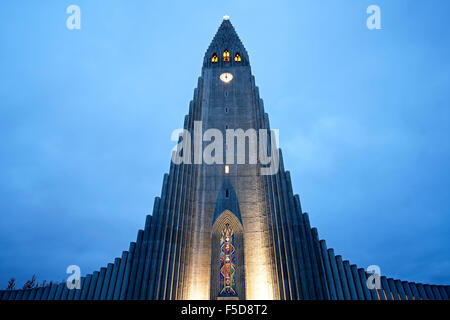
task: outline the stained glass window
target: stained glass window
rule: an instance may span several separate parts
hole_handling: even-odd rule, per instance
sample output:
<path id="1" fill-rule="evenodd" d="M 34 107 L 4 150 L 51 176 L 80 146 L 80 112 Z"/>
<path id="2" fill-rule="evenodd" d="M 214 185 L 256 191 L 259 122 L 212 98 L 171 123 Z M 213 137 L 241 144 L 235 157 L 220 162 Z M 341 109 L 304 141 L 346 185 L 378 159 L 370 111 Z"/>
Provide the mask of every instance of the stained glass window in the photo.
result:
<path id="1" fill-rule="evenodd" d="M 212 56 L 211 61 L 213 63 L 217 63 L 218 61 L 218 57 L 216 53 L 215 52 Z"/>
<path id="2" fill-rule="evenodd" d="M 235 62 L 241 62 L 242 60 L 242 59 L 239 53 L 236 53 L 235 56 Z"/>
<path id="3" fill-rule="evenodd" d="M 230 60 L 230 54 L 228 50 L 225 50 L 223 53 L 223 61 L 225 62 L 229 62 Z"/>
<path id="4" fill-rule="evenodd" d="M 235 242 L 233 230 L 229 224 L 227 224 L 221 233 L 220 242 L 220 291 L 219 295 L 224 296 L 236 296 L 236 282 L 235 275 L 236 277 L 235 260 Z"/>

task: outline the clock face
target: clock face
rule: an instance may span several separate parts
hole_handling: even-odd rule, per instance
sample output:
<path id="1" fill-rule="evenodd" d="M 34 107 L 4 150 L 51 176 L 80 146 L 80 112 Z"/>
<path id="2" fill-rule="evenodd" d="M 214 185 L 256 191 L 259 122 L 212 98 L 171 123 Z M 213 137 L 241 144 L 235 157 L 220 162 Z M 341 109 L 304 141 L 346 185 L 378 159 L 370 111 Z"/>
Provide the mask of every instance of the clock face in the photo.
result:
<path id="1" fill-rule="evenodd" d="M 223 83 L 228 83 L 232 81 L 233 77 L 233 75 L 231 73 L 227 72 L 223 73 L 220 76 L 221 81 L 225 82 Z"/>

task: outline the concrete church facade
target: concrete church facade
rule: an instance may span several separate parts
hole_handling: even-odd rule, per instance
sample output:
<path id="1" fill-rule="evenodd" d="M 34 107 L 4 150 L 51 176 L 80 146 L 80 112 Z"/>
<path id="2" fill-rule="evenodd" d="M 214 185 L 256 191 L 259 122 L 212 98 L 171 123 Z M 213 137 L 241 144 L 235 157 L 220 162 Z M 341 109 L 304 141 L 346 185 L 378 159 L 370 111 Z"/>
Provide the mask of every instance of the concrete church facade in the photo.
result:
<path id="1" fill-rule="evenodd" d="M 169 173 L 164 176 L 161 196 L 155 199 L 152 215 L 147 216 L 144 229 L 138 231 L 137 240 L 131 243 L 129 249 L 105 267 L 81 278 L 81 289 L 68 289 L 65 282 L 50 287 L 22 290 L 0 291 L 0 300 L 131 300 L 162 299 L 252 299 L 309 300 L 449 300 L 450 287 L 443 285 L 429 285 L 403 281 L 381 276 L 379 288 L 369 289 L 366 283 L 370 275 L 327 248 L 326 242 L 319 239 L 317 228 L 311 228 L 308 216 L 302 209 L 299 196 L 293 193 L 290 175 L 284 168 L 281 151 L 275 155 L 273 150 L 277 151 L 267 114 L 251 71 L 248 54 L 228 18 L 226 16 L 205 54 L 202 71 L 184 122 L 184 130 L 192 133 L 216 128 L 225 136 L 228 129 L 267 130 L 272 161 L 278 161 L 275 174 L 260 174 L 266 165 L 259 163 L 195 163 L 195 145 L 181 151 L 191 163 L 171 163 Z M 232 150 L 233 160 L 237 150 L 228 141 L 223 147 L 223 154 Z M 198 142 L 202 148 L 209 144 L 203 139 Z"/>

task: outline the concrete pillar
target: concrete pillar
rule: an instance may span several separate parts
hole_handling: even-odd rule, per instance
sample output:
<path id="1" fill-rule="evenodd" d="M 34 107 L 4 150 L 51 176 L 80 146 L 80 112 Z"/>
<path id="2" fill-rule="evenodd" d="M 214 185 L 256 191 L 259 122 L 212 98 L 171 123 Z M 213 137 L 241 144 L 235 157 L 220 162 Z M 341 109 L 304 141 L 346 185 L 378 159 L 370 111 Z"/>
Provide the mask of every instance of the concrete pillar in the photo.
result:
<path id="1" fill-rule="evenodd" d="M 106 272 L 107 269 L 104 267 L 102 267 L 99 272 L 97 281 L 93 297 L 93 300 L 99 300 L 100 298 L 101 292 L 103 285 L 104 280 Z"/>
<path id="2" fill-rule="evenodd" d="M 430 287 L 433 293 L 436 300 L 443 300 L 437 286 L 435 285 L 430 285 Z"/>
<path id="3" fill-rule="evenodd" d="M 48 294 L 47 300 L 54 300 L 54 299 L 58 285 L 58 284 L 54 283 L 50 289 L 49 296 Z"/>
<path id="4" fill-rule="evenodd" d="M 75 294 L 77 290 L 74 288 L 72 289 L 70 289 L 69 292 L 67 299 L 68 300 L 73 300 L 75 296 Z"/>
<path id="5" fill-rule="evenodd" d="M 385 276 L 381 276 L 381 284 L 384 292 L 383 293 L 385 296 L 386 300 L 394 300 L 394 298 L 391 292 L 391 290 L 388 284 L 388 282 Z"/>
<path id="6" fill-rule="evenodd" d="M 366 300 L 361 283 L 358 272 L 357 268 L 358 267 L 354 264 L 350 266 L 350 268 L 354 282 L 356 291 L 358 298 L 358 300 Z"/>
<path id="7" fill-rule="evenodd" d="M 155 238 L 153 246 L 151 261 L 151 265 L 149 275 L 149 280 L 148 284 L 147 295 L 148 299 L 155 299 L 155 288 L 157 285 L 157 270 L 159 265 L 158 262 L 159 257 L 161 248 L 161 240 L 163 231 L 164 231 L 166 211 L 168 191 L 168 187 L 171 182 L 170 176 L 168 174 L 164 174 L 163 185 L 161 195 L 161 202 L 158 214 L 155 218 L 157 220 L 155 232 Z M 173 165 L 171 162 L 171 169 Z"/>
<path id="8" fill-rule="evenodd" d="M 414 296 L 410 287 L 409 283 L 406 281 L 401 282 L 402 285 L 405 293 L 408 300 L 414 300 Z"/>
<path id="9" fill-rule="evenodd" d="M 107 268 L 103 282 L 102 288 L 100 296 L 100 300 L 106 300 L 110 283 L 111 279 L 112 272 L 113 268 L 113 264 L 112 263 L 108 263 Z"/>
<path id="10" fill-rule="evenodd" d="M 328 250 L 328 256 L 333 276 L 337 297 L 338 300 L 343 300 L 345 299 L 344 294 L 341 283 L 339 273 L 337 267 L 336 258 L 334 252 L 335 251 L 331 248 L 329 249 Z"/>
<path id="11" fill-rule="evenodd" d="M 105 299 L 108 300 L 113 300 L 115 288 L 116 288 L 117 280 L 117 278 L 121 262 L 121 259 L 119 258 L 115 258 L 110 283 L 109 285 L 107 294 Z"/>
<path id="12" fill-rule="evenodd" d="M 127 292 L 126 296 L 126 300 L 132 300 L 133 298 L 134 289 L 136 280 L 137 272 L 138 265 L 141 258 L 141 254 L 142 250 L 143 242 L 144 231 L 139 229 L 136 242 L 136 246 L 130 271 L 130 276 L 129 276 Z"/>
<path id="13" fill-rule="evenodd" d="M 89 274 L 87 275 L 86 275 L 85 279 L 81 288 L 81 291 L 80 300 L 87 300 L 90 287 L 92 278 L 92 276 L 93 275 Z"/>
<path id="14" fill-rule="evenodd" d="M 100 272 L 98 271 L 94 271 L 92 275 L 91 281 L 87 297 L 87 300 L 93 300 L 97 284 L 98 279 Z"/>
<path id="15" fill-rule="evenodd" d="M 349 261 L 347 260 L 346 259 L 343 263 L 344 270 L 347 280 L 347 282 L 350 294 L 352 300 L 358 300 L 358 296 L 357 295 L 354 281 L 350 267 Z"/>
<path id="16" fill-rule="evenodd" d="M 35 300 L 41 300 L 42 296 L 43 293 L 45 288 L 43 287 L 39 287 L 36 293 Z"/>
<path id="17" fill-rule="evenodd" d="M 125 300 L 126 298 L 127 291 L 130 274 L 131 271 L 132 261 L 134 257 L 135 247 L 136 247 L 136 243 L 132 242 L 130 246 L 125 267 L 122 285 L 119 299 L 121 300 Z"/>
<path id="18" fill-rule="evenodd" d="M 345 273 L 343 264 L 342 259 L 343 258 L 339 255 L 338 254 L 335 258 L 340 281 L 344 295 L 345 300 L 351 300 L 351 298 L 350 291 L 349 291 L 347 278 Z"/>
<path id="19" fill-rule="evenodd" d="M 48 300 L 48 296 L 50 292 L 51 288 L 49 284 L 46 288 L 45 286 L 45 288 L 42 295 L 41 300 Z"/>
<path id="20" fill-rule="evenodd" d="M 73 300 L 80 300 L 81 296 L 82 289 L 85 281 L 85 277 L 80 277 L 79 282 L 80 280 L 79 286 L 80 284 L 80 289 L 73 289 L 75 290 L 75 294 Z"/>
<path id="21" fill-rule="evenodd" d="M 321 276 L 319 272 L 319 267 L 317 263 L 318 260 L 316 255 L 312 238 L 312 232 L 309 220 L 309 217 L 306 211 L 303 215 L 304 222 L 306 231 L 306 236 L 312 263 L 313 276 L 316 290 L 316 299 L 320 300 L 324 299 L 323 289 Z"/>
<path id="22" fill-rule="evenodd" d="M 36 292 L 37 292 L 37 288 L 35 288 L 31 289 L 31 290 L 28 300 L 35 300 Z"/>
<path id="23" fill-rule="evenodd" d="M 15 298 L 17 294 L 17 290 L 11 290 L 10 293 L 8 300 L 15 300 Z"/>
<path id="24" fill-rule="evenodd" d="M 333 273 L 332 273 L 327 250 L 327 246 L 325 240 L 321 240 L 320 243 L 321 250 L 322 254 L 323 264 L 325 268 L 325 271 L 328 284 L 330 299 L 333 300 L 337 300 L 337 296 L 333 278 Z"/>
<path id="25" fill-rule="evenodd" d="M 14 300 L 22 300 L 23 294 L 24 294 L 24 290 L 20 289 L 21 290 L 18 290 Z M 1 297 L 0 299 L 1 301 Z"/>
<path id="26" fill-rule="evenodd" d="M 128 252 L 124 251 L 122 255 L 120 266 L 117 277 L 117 279 L 115 287 L 113 296 L 113 300 L 118 300 L 120 299 L 120 295 L 122 288 L 123 279 L 125 274 L 125 269 L 128 258 Z"/>
<path id="27" fill-rule="evenodd" d="M 322 291 L 323 299 L 326 300 L 330 300 L 329 288 L 328 287 L 327 280 L 325 272 L 325 267 L 323 263 L 322 254 L 320 247 L 318 232 L 317 228 L 311 228 L 311 232 L 314 246 L 314 250 L 316 257 L 319 275 Z"/>
<path id="28" fill-rule="evenodd" d="M 416 284 L 416 286 L 420 295 L 420 297 L 424 300 L 430 300 L 434 299 L 432 297 L 428 297 L 428 296 L 425 290 L 423 285 L 421 284 Z"/>
<path id="29" fill-rule="evenodd" d="M 146 262 L 148 251 L 148 247 L 151 230 L 151 222 L 152 218 L 151 215 L 147 215 L 144 229 L 144 233 L 142 247 L 140 257 L 138 260 L 138 262 L 136 274 L 136 278 L 134 288 L 133 299 L 137 301 L 140 297 L 141 289 L 143 286 L 143 282 L 144 274 L 143 276 L 145 262 Z"/>
<path id="30" fill-rule="evenodd" d="M 362 268 L 357 269 L 362 289 L 364 293 L 366 301 L 367 300 L 379 300 L 377 294 L 376 289 L 373 289 L 369 290 L 367 286 L 367 275 L 364 269 Z"/>
<path id="31" fill-rule="evenodd" d="M 440 286 L 442 285 L 438 286 L 439 291 L 443 300 L 449 300 L 449 297 L 446 291 L 445 290 L 444 286 Z"/>
<path id="32" fill-rule="evenodd" d="M 414 300 L 421 300 L 421 296 L 415 283 L 413 282 L 409 282 L 409 286 L 411 290 L 414 297 Z"/>
<path id="33" fill-rule="evenodd" d="M 396 286 L 396 288 L 401 300 L 407 300 L 406 297 L 406 295 L 400 280 L 394 280 L 394 282 Z"/>
<path id="34" fill-rule="evenodd" d="M 442 287 L 446 288 L 445 289 L 447 293 L 447 297 L 448 295 L 450 298 L 450 286 L 448 285 L 446 285 Z"/>
<path id="35" fill-rule="evenodd" d="M 31 289 L 27 289 L 24 291 L 24 295 L 22 296 L 22 300 L 28 300 L 29 298 L 30 292 L 31 294 Z M 1 299 L 1 292 L 0 294 L 0 301 Z"/>
<path id="36" fill-rule="evenodd" d="M 387 278 L 388 284 L 394 298 L 394 300 L 401 300 L 397 290 L 393 279 L 391 278 Z"/>
<path id="37" fill-rule="evenodd" d="M 424 288 L 427 295 L 430 301 L 431 300 L 437 300 L 437 298 L 435 297 L 430 285 L 425 285 L 427 284 L 423 285 Z"/>
<path id="38" fill-rule="evenodd" d="M 6 300 L 4 301 L 8 300 L 11 292 L 10 290 L 4 290 L 3 293 L 2 300 Z"/>

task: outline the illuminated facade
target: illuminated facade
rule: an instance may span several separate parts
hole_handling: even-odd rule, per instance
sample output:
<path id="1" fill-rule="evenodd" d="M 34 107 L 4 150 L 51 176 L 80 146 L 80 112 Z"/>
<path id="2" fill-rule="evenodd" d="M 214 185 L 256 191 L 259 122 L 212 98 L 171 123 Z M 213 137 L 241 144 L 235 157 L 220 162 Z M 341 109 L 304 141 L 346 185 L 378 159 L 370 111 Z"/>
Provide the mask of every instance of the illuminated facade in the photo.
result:
<path id="1" fill-rule="evenodd" d="M 273 175 L 261 175 L 262 164 L 201 164 L 171 163 L 169 173 L 164 176 L 161 196 L 155 199 L 152 215 L 147 216 L 144 229 L 138 232 L 137 239 L 122 256 L 98 271 L 81 278 L 81 289 L 71 290 L 63 283 L 50 287 L 11 291 L 0 291 L 0 299 L 23 299 L 36 300 L 53 299 L 73 300 L 192 299 L 239 299 L 390 300 L 449 299 L 449 286 L 425 285 L 381 277 L 381 288 L 369 290 L 366 284 L 368 276 L 364 269 L 352 265 L 326 246 L 325 240 L 319 240 L 317 229 L 310 227 L 308 215 L 302 211 L 299 196 L 293 193 L 289 171 L 284 170 L 283 157 L 279 152 L 279 170 Z M 226 16 L 205 54 L 201 74 L 184 122 L 184 130 L 195 132 L 197 123 L 201 122 L 201 131 L 216 128 L 225 134 L 226 129 L 270 129 L 269 119 L 251 71 L 248 54 L 229 20 Z M 200 145 L 209 143 L 200 139 Z M 224 151 L 231 147 L 225 144 Z"/>

